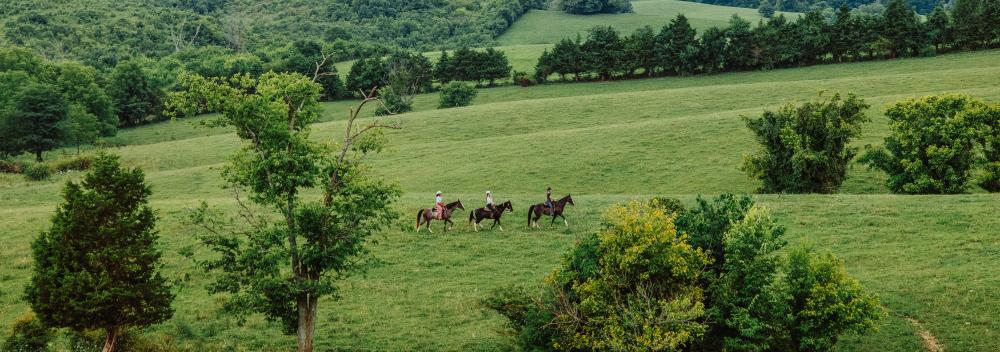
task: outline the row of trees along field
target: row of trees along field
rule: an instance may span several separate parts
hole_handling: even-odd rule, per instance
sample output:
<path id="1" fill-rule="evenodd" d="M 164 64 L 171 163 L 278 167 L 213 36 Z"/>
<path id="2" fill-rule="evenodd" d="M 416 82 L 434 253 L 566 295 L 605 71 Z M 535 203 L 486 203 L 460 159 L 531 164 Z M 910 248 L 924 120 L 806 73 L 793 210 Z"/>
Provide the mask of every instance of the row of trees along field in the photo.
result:
<path id="1" fill-rule="evenodd" d="M 873 1 L 869 0 L 685 0 L 709 4 L 750 8 L 768 8 L 779 11 L 804 12 L 822 8 L 838 8 L 844 6 L 851 8 L 861 8 L 872 5 L 881 6 L 888 1 L 882 0 Z M 935 8 L 945 2 L 934 0 L 906 0 L 907 4 L 921 14 L 927 14 Z"/>
<path id="2" fill-rule="evenodd" d="M 541 55 L 536 66 L 535 79 L 542 82 L 553 73 L 564 79 L 571 74 L 575 79 L 631 77 L 641 71 L 644 76 L 665 75 L 678 75 L 786 67 L 824 63 L 928 55 L 941 52 L 996 47 L 1000 42 L 1000 0 L 957 0 L 950 11 L 939 7 L 923 20 L 901 0 L 892 0 L 881 13 L 873 14 L 841 8 L 832 19 L 826 18 L 818 11 L 809 12 L 792 21 L 781 15 L 753 26 L 747 21 L 734 15 L 726 28 L 711 27 L 698 35 L 685 16 L 680 15 L 658 32 L 647 26 L 623 37 L 612 27 L 596 27 L 590 30 L 585 40 L 563 40 Z"/>
<path id="3" fill-rule="evenodd" d="M 48 58 L 78 60 L 99 69 L 109 69 L 122 61 L 141 56 L 158 59 L 189 48 L 220 47 L 234 53 L 249 53 L 260 56 L 287 43 L 302 39 L 315 40 L 346 49 L 336 61 L 365 57 L 365 52 L 374 48 L 382 50 L 401 48 L 423 51 L 464 46 L 480 46 L 490 42 L 529 9 L 547 7 L 548 0 L 503 0 L 457 1 L 422 0 L 400 1 L 368 0 L 348 1 L 302 0 L 287 1 L 277 0 L 90 0 L 70 1 L 7 0 L 0 3 L 0 41 L 27 48 Z"/>

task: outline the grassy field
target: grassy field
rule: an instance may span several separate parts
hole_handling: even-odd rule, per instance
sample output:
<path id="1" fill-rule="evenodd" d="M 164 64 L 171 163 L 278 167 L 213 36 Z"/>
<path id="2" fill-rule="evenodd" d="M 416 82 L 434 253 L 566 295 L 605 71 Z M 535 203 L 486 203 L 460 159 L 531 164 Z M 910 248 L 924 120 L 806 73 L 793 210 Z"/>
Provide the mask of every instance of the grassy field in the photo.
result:
<path id="1" fill-rule="evenodd" d="M 684 14 L 694 28 L 700 31 L 713 26 L 726 26 L 732 15 L 736 14 L 753 23 L 763 19 L 755 9 L 720 6 L 691 2 L 671 0 L 640 0 L 632 1 L 634 12 L 625 14 L 572 15 L 562 11 L 548 10 L 531 10 L 511 26 L 507 31 L 497 38 L 497 42 L 502 45 L 535 44 L 553 44 L 564 38 L 574 38 L 578 35 L 585 36 L 588 29 L 599 25 L 615 27 L 620 33 L 627 34 L 648 24 L 656 30 L 667 24 L 679 14 Z"/>
<path id="2" fill-rule="evenodd" d="M 905 98 L 945 92 L 963 92 L 992 102 L 1000 101 L 1000 50 L 925 58 L 691 77 L 485 89 L 471 107 L 435 111 L 437 95 L 416 96 L 414 112 L 398 116 L 405 129 L 390 133 L 391 148 L 372 161 L 378 171 L 404 188 L 400 229 L 386 233 L 370 248 L 380 263 L 342 284 L 342 301 L 321 303 L 317 345 L 320 350 L 507 350 L 513 347 L 498 316 L 483 311 L 478 303 L 492 288 L 511 283 L 538 284 L 579 236 L 596 230 L 601 211 L 613 203 L 668 194 L 691 203 L 696 195 L 754 191 L 756 184 L 736 170 L 742 154 L 753 148 L 751 137 L 739 117 L 811 97 L 822 90 L 858 93 L 870 103 L 872 120 L 857 145 L 879 143 L 887 133 L 883 105 Z M 899 196 L 886 194 L 882 174 L 855 165 L 840 195 L 767 195 L 754 198 L 774 211 L 793 245 L 808 244 L 830 251 L 845 261 L 849 272 L 880 297 L 891 313 L 878 333 L 863 337 L 848 337 L 837 346 L 839 351 L 916 351 L 922 347 L 908 318 L 916 319 L 951 351 L 994 351 L 1000 337 L 1000 280 L 994 270 L 1000 266 L 1000 196 L 973 189 L 971 194 L 950 196 Z M 178 249 L 193 243 L 192 229 L 180 223 L 186 210 L 203 200 L 232 211 L 232 198 L 220 187 L 219 170 L 238 145 L 236 137 L 225 129 L 197 129 L 190 123 L 201 117 L 122 131 L 114 142 L 124 145 L 113 149 L 130 165 L 143 167 L 153 190 L 169 277 L 192 277 L 178 293 L 175 318 L 148 331 L 149 336 L 192 350 L 288 350 L 295 342 L 258 317 L 241 326 L 216 312 L 222 299 L 204 293 L 207 277 L 178 255 Z M 44 182 L 28 182 L 11 174 L 0 177 L 0 331 L 27 309 L 20 296 L 30 271 L 29 244 L 39 231 L 46 229 L 63 183 L 80 175 L 72 172 Z M 451 233 L 412 233 L 414 210 L 429 205 L 437 189 L 477 207 L 486 189 L 514 202 L 515 213 L 504 221 L 506 232 L 473 232 L 463 224 Z M 571 226 L 527 230 L 524 215 L 528 204 L 540 201 L 548 184 L 559 194 L 572 193 L 578 204 L 567 212 Z M 327 140 L 341 133 L 348 102 L 327 103 L 323 122 L 315 125 L 314 137 Z"/>
<path id="3" fill-rule="evenodd" d="M 514 23 L 509 29 L 496 39 L 497 45 L 493 47 L 506 53 L 513 70 L 532 73 L 539 57 L 544 50 L 551 47 L 563 38 L 575 38 L 578 34 L 585 38 L 587 30 L 595 26 L 613 26 L 623 35 L 628 35 L 638 28 L 649 25 L 658 31 L 679 14 L 684 14 L 698 32 L 713 26 L 726 26 L 732 15 L 736 14 L 755 24 L 762 18 L 755 9 L 737 8 L 674 0 L 633 0 L 634 13 L 623 14 L 573 15 L 561 11 L 545 10 L 531 10 Z M 336 63 L 337 72 L 345 79 L 354 60 Z M 424 53 L 432 62 L 436 62 L 441 52 Z"/>

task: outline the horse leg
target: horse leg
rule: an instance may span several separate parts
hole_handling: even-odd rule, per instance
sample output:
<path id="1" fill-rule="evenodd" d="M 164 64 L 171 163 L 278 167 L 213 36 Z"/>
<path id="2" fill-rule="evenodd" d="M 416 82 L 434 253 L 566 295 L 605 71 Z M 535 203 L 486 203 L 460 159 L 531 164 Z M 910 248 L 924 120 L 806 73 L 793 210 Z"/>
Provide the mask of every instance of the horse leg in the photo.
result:
<path id="1" fill-rule="evenodd" d="M 550 223 L 550 227 L 554 226 L 554 222 L 556 219 L 558 215 L 553 214 L 552 217 L 552 221 Z"/>
<path id="2" fill-rule="evenodd" d="M 564 224 L 567 228 L 568 226 L 568 222 L 566 218 L 562 214 L 558 215 L 564 220 Z"/>

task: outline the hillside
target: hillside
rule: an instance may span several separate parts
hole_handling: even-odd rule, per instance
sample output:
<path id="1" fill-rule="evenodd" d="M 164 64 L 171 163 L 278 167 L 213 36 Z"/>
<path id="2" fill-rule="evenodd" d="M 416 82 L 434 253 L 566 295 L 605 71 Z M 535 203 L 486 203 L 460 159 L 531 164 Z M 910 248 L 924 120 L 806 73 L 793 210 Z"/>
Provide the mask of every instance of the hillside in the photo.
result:
<path id="1" fill-rule="evenodd" d="M 84 0 L 74 1 L 44 0 L 9 0 L 0 3 L 0 42 L 28 47 L 48 58 L 76 59 L 98 67 L 114 66 L 119 60 L 137 55 L 161 57 L 187 47 L 221 46 L 237 51 L 257 52 L 295 40 L 309 39 L 329 44 L 342 40 L 345 45 L 369 45 L 426 50 L 442 47 L 476 46 L 488 43 L 511 24 L 528 8 L 540 6 L 536 0 L 497 0 L 347 1 L 299 0 L 285 1 L 215 0 L 173 0 L 165 1 L 143 0 Z"/>
<path id="2" fill-rule="evenodd" d="M 944 92 L 960 92 L 993 102 L 1000 101 L 1000 51 L 994 50 L 935 57 L 689 77 L 483 89 L 474 106 L 436 111 L 437 95 L 418 95 L 414 112 L 398 116 L 404 128 L 389 134 L 390 148 L 374 160 L 376 170 L 403 187 L 401 229 L 384 234 L 371 250 L 381 263 L 344 283 L 341 302 L 321 305 L 316 346 L 322 350 L 506 350 L 513 345 L 497 315 L 483 312 L 479 302 L 489 290 L 508 283 L 539 283 L 579 235 L 596 230 L 601 211 L 614 202 L 654 195 L 676 195 L 690 204 L 696 195 L 754 191 L 756 185 L 736 169 L 742 154 L 752 149 L 751 137 L 739 117 L 810 97 L 820 90 L 854 92 L 869 101 L 872 119 L 857 144 L 878 144 L 887 132 L 884 105 L 904 98 Z M 950 196 L 887 196 L 882 174 L 855 165 L 840 195 L 771 195 L 754 197 L 775 212 L 793 244 L 807 243 L 836 254 L 867 289 L 878 294 L 891 313 L 879 332 L 862 338 L 848 337 L 837 346 L 839 351 L 913 351 L 922 348 L 908 317 L 917 320 L 951 351 L 991 351 L 999 339 L 1000 291 L 994 268 L 1000 266 L 999 195 L 980 193 Z M 121 131 L 118 142 L 128 144 L 114 150 L 130 165 L 143 167 L 153 190 L 169 277 L 192 277 L 178 295 L 175 318 L 150 330 L 149 335 L 195 350 L 282 350 L 294 343 L 260 318 L 241 326 L 216 314 L 221 302 L 203 291 L 206 278 L 177 252 L 193 242 L 191 228 L 181 223 L 186 210 L 202 200 L 234 210 L 230 195 L 220 188 L 219 168 L 238 147 L 235 135 L 223 129 L 199 130 L 181 120 Z M 47 227 L 63 182 L 80 176 L 71 172 L 43 182 L 28 182 L 12 175 L 0 174 L 0 242 L 0 263 L 0 331 L 27 308 L 20 297 L 30 270 L 29 244 L 33 236 Z M 410 217 L 417 208 L 429 206 L 437 189 L 477 206 L 485 189 L 514 202 L 514 217 L 505 218 L 506 232 L 471 232 L 461 224 L 453 233 L 413 234 Z M 568 211 L 571 228 L 525 230 L 525 205 L 540 201 L 548 184 L 559 194 L 572 193 L 578 204 Z M 328 139 L 341 133 L 348 102 L 327 103 L 323 122 L 315 125 L 314 138 Z"/>

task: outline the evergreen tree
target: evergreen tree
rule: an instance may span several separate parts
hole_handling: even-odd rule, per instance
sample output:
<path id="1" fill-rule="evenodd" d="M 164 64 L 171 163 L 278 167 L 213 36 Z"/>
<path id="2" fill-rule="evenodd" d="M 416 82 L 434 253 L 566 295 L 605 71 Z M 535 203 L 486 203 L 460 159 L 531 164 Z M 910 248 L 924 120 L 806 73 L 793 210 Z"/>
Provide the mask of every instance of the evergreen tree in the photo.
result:
<path id="1" fill-rule="evenodd" d="M 850 9 L 846 6 L 842 5 L 838 10 L 835 21 L 830 28 L 829 35 L 829 50 L 835 61 L 840 62 L 851 52 L 852 44 L 855 40 L 853 35 L 854 31 Z"/>
<path id="2" fill-rule="evenodd" d="M 646 76 L 654 76 L 656 64 L 655 50 L 656 36 L 654 31 L 650 26 L 645 26 L 638 29 L 625 39 L 625 55 L 626 57 L 624 67 L 627 74 L 632 74 L 638 69 L 643 69 Z"/>
<path id="3" fill-rule="evenodd" d="M 581 50 L 584 54 L 587 69 L 595 73 L 603 80 L 611 79 L 615 73 L 621 71 L 624 58 L 624 46 L 618 32 L 609 26 L 597 26 L 589 30 L 587 39 L 582 45 Z"/>
<path id="4" fill-rule="evenodd" d="M 34 262 L 33 275 L 26 289 L 26 296 L 32 308 L 46 325 L 80 330 L 102 328 L 107 333 L 103 351 L 113 351 L 118 335 L 126 328 L 149 326 L 169 319 L 173 312 L 171 305 L 173 296 L 165 278 L 160 273 L 161 253 L 156 247 L 157 235 L 155 228 L 156 217 L 148 202 L 151 191 L 141 170 L 123 168 L 115 156 L 103 154 L 96 158 L 93 171 L 87 174 L 81 183 L 68 182 L 63 192 L 64 202 L 53 217 L 51 229 L 41 234 L 31 245 Z"/>
<path id="5" fill-rule="evenodd" d="M 696 38 L 696 32 L 691 26 L 687 18 L 683 14 L 679 14 L 669 25 L 665 26 L 661 32 L 657 41 L 658 45 L 658 60 L 665 70 L 672 73 L 684 75 L 693 73 L 697 67 L 698 44 Z"/>
<path id="6" fill-rule="evenodd" d="M 952 28 L 948 14 L 941 6 L 937 6 L 927 18 L 926 25 L 928 38 L 935 49 L 935 52 L 941 52 L 943 46 L 950 44 L 953 40 L 952 35 Z"/>
<path id="7" fill-rule="evenodd" d="M 511 66 L 504 52 L 491 48 L 487 48 L 485 52 L 481 54 L 483 59 L 483 66 L 481 70 L 481 78 L 488 81 L 490 86 L 493 86 L 496 80 L 505 78 L 510 76 Z"/>
<path id="8" fill-rule="evenodd" d="M 754 36 L 752 31 L 752 27 L 750 22 L 734 14 L 729 21 L 729 25 L 725 32 L 728 43 L 725 52 L 725 66 L 726 70 L 744 70 L 752 68 L 756 65 Z"/>
<path id="9" fill-rule="evenodd" d="M 909 8 L 904 0 L 891 0 L 886 8 L 884 13 L 881 33 L 882 37 L 886 39 L 890 57 L 895 58 L 906 54 L 908 48 L 914 56 L 919 53 L 912 49 L 920 43 L 919 21 L 915 12 Z"/>
<path id="10" fill-rule="evenodd" d="M 981 44 L 981 34 L 983 25 L 982 14 L 982 0 L 955 0 L 952 9 L 951 17 L 954 24 L 955 44 L 966 49 L 973 49 L 978 48 Z"/>
<path id="11" fill-rule="evenodd" d="M 434 67 L 434 79 L 438 80 L 441 84 L 446 84 L 453 80 L 455 75 L 453 66 L 451 58 L 449 56 L 448 52 L 442 50 L 438 61 Z"/>
<path id="12" fill-rule="evenodd" d="M 799 65 L 816 63 L 826 57 L 830 50 L 830 30 L 826 24 L 822 14 L 817 10 L 813 10 L 800 17 L 795 24 L 797 34 L 791 38 L 797 38 L 797 44 L 794 50 L 797 52 L 796 59 Z"/>
<path id="13" fill-rule="evenodd" d="M 717 27 L 711 27 L 703 32 L 700 39 L 699 62 L 702 70 L 708 73 L 715 73 L 723 71 L 726 58 L 726 33 Z"/>

